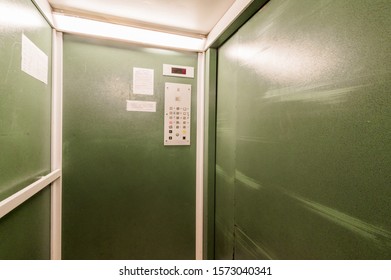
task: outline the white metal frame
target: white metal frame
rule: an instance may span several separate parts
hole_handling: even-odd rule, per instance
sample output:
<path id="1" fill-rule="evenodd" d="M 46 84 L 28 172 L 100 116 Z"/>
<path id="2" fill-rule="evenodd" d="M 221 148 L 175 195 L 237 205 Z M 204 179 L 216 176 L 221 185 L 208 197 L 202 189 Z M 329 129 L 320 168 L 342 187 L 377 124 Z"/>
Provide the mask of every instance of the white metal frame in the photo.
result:
<path id="1" fill-rule="evenodd" d="M 54 27 L 54 25 L 52 11 L 51 7 L 48 1 L 46 0 L 32 0 L 32 2 L 34 2 L 36 6 L 41 13 L 46 19 L 51 26 Z"/>
<path id="2" fill-rule="evenodd" d="M 29 199 L 56 180 L 61 177 L 61 170 L 58 169 L 41 178 L 35 182 L 0 202 L 0 219 L 6 215 L 13 210 Z"/>
<path id="3" fill-rule="evenodd" d="M 62 92 L 63 76 L 63 38 L 62 33 L 53 30 L 52 67 L 52 120 L 51 131 L 52 135 L 51 140 L 51 170 L 58 169 L 62 170 L 62 104 L 63 96 Z M 61 248 L 62 202 L 62 176 L 52 183 L 51 196 L 51 259 L 56 260 L 61 259 Z"/>
<path id="4" fill-rule="evenodd" d="M 211 31 L 208 36 L 205 44 L 204 51 L 206 51 L 223 33 L 228 27 L 231 23 L 235 21 L 243 11 L 245 11 L 254 0 L 236 0 L 230 8 L 223 16 Z"/>
<path id="5" fill-rule="evenodd" d="M 203 260 L 203 227 L 204 205 L 203 196 L 204 169 L 203 165 L 204 161 L 204 122 L 205 114 L 204 107 L 205 93 L 204 89 L 205 63 L 205 53 L 198 53 L 198 70 L 197 93 L 197 130 L 196 153 L 196 246 L 196 260 Z"/>

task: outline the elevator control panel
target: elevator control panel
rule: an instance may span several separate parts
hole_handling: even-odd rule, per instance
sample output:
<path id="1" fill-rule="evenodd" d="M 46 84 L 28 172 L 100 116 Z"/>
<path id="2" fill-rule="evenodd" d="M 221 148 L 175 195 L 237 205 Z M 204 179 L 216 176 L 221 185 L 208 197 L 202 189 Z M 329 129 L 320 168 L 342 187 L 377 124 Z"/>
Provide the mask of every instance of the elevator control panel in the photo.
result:
<path id="1" fill-rule="evenodd" d="M 183 145 L 190 145 L 190 135 L 191 113 L 191 84 L 165 83 L 165 94 L 164 127 L 164 145 L 168 146 Z"/>

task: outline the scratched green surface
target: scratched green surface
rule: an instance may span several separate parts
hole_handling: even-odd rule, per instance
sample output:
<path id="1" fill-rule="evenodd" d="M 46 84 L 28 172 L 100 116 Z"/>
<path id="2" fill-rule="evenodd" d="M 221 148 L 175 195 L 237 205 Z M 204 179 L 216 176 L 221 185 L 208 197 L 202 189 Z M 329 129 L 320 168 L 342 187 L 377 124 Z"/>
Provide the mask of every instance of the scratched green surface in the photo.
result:
<path id="1" fill-rule="evenodd" d="M 219 49 L 218 82 L 216 194 L 216 258 L 257 259 L 391 259 L 391 254 L 391 16 L 391 1 L 375 1 L 309 1 L 304 0 L 292 1 L 272 0 Z"/>
<path id="2" fill-rule="evenodd" d="M 51 98 L 51 29 L 30 0 L 5 0 L 0 2 L 0 201 L 13 194 L 37 180 L 41 176 L 50 173 L 50 130 Z M 21 206 L 17 213 L 12 213 L 0 220 L 0 259 L 49 259 L 49 235 L 50 191 L 44 191 L 39 197 Z M 26 36 L 48 56 L 48 85 L 32 77 L 21 70 L 21 47 L 22 33 Z"/>
<path id="3" fill-rule="evenodd" d="M 177 52 L 129 46 L 124 44 L 78 38 L 74 36 L 64 35 L 64 131 L 63 156 L 63 259 L 195 259 L 195 172 L 196 130 L 196 79 L 168 77 L 162 75 L 163 63 L 195 67 L 197 74 L 197 54 Z M 163 147 L 164 82 L 186 83 L 192 85 L 192 107 L 191 146 Z M 133 67 L 154 69 L 154 96 L 132 94 L 132 83 Z M 157 113 L 126 112 L 126 103 L 127 99 L 157 101 Z"/>
<path id="4" fill-rule="evenodd" d="M 0 260 L 46 260 L 50 259 L 50 188 L 46 188 L 28 200 L 20 206 L 5 216 L 0 221 Z"/>

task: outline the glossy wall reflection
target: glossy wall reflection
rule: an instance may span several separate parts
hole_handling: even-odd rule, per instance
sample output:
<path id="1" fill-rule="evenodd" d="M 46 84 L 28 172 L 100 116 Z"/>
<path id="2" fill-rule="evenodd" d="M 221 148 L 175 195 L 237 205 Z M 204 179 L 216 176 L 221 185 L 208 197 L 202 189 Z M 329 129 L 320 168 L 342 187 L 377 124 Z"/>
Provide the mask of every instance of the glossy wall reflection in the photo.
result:
<path id="1" fill-rule="evenodd" d="M 391 17 L 391 3 L 387 1 L 292 1 L 272 0 L 218 50 L 218 62 L 216 200 L 216 259 L 389 259 L 391 255 L 391 130 Z"/>
<path id="2" fill-rule="evenodd" d="M 4 200 L 36 181 L 41 177 L 50 173 L 51 101 L 51 63 L 52 41 L 52 29 L 30 0 L 1 0 L 0 5 L 0 201 Z M 50 189 L 46 188 L 19 207 L 0 219 L 0 259 L 50 259 Z M 28 38 L 47 58 L 47 77 L 47 84 L 22 71 L 22 36 Z"/>

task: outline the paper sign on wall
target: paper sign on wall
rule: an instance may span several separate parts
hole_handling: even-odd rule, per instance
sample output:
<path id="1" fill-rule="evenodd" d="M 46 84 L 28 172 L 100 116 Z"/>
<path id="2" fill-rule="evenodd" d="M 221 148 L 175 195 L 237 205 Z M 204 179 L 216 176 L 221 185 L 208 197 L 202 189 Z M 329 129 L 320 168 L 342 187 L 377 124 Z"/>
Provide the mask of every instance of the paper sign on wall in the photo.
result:
<path id="1" fill-rule="evenodd" d="M 48 56 L 41 50 L 29 39 L 22 33 L 22 49 L 21 70 L 46 84 L 48 83 Z"/>
<path id="2" fill-rule="evenodd" d="M 156 112 L 156 102 L 146 101 L 127 100 L 127 111 L 149 112 Z"/>
<path id="3" fill-rule="evenodd" d="M 138 68 L 134 67 L 133 70 L 133 94 L 153 95 L 154 93 L 154 70 L 152 69 Z"/>

